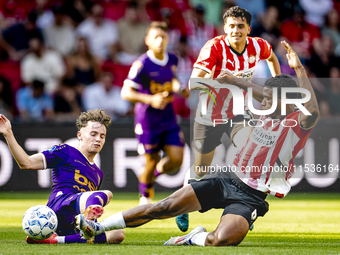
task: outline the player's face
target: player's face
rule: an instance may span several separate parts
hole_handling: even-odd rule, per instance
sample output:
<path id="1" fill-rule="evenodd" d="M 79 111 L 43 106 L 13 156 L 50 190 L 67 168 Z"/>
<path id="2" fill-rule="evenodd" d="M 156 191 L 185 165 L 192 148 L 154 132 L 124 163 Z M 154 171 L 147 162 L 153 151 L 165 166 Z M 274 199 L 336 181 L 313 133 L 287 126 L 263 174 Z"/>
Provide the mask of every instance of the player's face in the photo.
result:
<path id="1" fill-rule="evenodd" d="M 145 39 L 145 42 L 149 49 L 156 53 L 161 53 L 165 52 L 168 42 L 168 40 L 167 33 L 161 29 L 157 28 L 153 29 L 151 29 Z"/>
<path id="2" fill-rule="evenodd" d="M 273 103 L 272 96 L 273 96 L 272 91 L 272 89 L 267 87 L 264 87 L 263 92 L 263 97 L 264 97 L 261 103 L 262 107 L 262 110 L 267 110 L 271 108 Z M 271 114 L 268 116 L 275 116 L 280 115 L 281 110 L 280 105 L 281 105 L 281 101 L 282 100 L 278 99 L 276 110 Z"/>
<path id="3" fill-rule="evenodd" d="M 78 138 L 80 141 L 81 150 L 86 153 L 91 154 L 96 154 L 100 152 L 105 142 L 106 134 L 106 127 L 100 123 L 99 122 L 95 122 L 89 121 L 86 127 L 82 128 L 78 133 Z"/>
<path id="4" fill-rule="evenodd" d="M 244 43 L 246 40 L 247 36 L 250 32 L 251 28 L 250 27 L 247 23 L 245 18 L 237 17 L 228 17 L 227 20 L 226 24 L 224 26 L 224 30 L 230 43 L 235 44 Z"/>

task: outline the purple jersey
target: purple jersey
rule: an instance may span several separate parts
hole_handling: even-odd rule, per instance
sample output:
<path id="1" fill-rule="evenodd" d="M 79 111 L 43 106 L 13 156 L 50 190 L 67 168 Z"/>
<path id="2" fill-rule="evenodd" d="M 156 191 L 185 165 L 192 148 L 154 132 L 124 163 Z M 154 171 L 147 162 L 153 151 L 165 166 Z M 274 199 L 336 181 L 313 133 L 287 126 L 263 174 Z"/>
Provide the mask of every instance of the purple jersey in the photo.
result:
<path id="1" fill-rule="evenodd" d="M 44 163 L 46 168 L 52 168 L 52 191 L 47 205 L 52 207 L 59 206 L 59 202 L 63 202 L 58 198 L 67 195 L 76 194 L 82 192 L 98 190 L 104 173 L 94 163 L 90 162 L 82 152 L 75 148 L 66 144 L 57 145 L 49 150 L 41 152 L 44 156 Z"/>
<path id="2" fill-rule="evenodd" d="M 172 101 L 172 79 L 175 78 L 175 72 L 178 61 L 177 57 L 173 54 L 165 53 L 163 60 L 159 60 L 154 56 L 153 52 L 149 50 L 135 61 L 132 66 L 126 81 L 126 83 L 137 90 L 141 93 L 153 95 L 160 92 L 167 91 L 169 92 L 169 99 L 170 103 L 166 106 L 164 110 L 154 109 L 151 105 L 138 102 L 135 106 L 135 125 L 140 124 L 143 130 L 165 130 L 173 128 L 177 126 L 175 115 L 171 101 Z"/>

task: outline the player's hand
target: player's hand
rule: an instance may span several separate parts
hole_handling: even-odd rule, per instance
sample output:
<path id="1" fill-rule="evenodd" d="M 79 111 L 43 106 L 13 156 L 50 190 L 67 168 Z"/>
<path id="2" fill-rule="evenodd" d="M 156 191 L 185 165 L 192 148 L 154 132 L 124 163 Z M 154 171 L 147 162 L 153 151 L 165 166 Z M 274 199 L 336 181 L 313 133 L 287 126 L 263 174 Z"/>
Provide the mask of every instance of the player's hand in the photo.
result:
<path id="1" fill-rule="evenodd" d="M 233 84 L 236 78 L 230 71 L 226 70 L 223 71 L 219 74 L 215 80 L 219 82 L 221 84 Z"/>
<path id="2" fill-rule="evenodd" d="M 151 104 L 150 104 L 153 108 L 163 110 L 167 105 L 169 101 L 167 97 L 169 96 L 169 92 L 165 91 L 158 93 L 153 95 L 152 97 Z"/>
<path id="3" fill-rule="evenodd" d="M 190 91 L 188 87 L 186 86 L 182 91 L 181 89 L 181 94 L 186 98 L 188 98 L 190 95 Z"/>
<path id="4" fill-rule="evenodd" d="M 303 68 L 303 65 L 302 65 L 298 56 L 298 55 L 289 44 L 285 41 L 281 41 L 281 43 L 286 50 L 287 52 L 286 57 L 288 61 L 289 66 L 293 69 L 296 69 Z"/>
<path id="5" fill-rule="evenodd" d="M 0 114 L 0 133 L 4 135 L 8 134 L 11 130 L 11 124 L 10 122 L 4 115 Z"/>

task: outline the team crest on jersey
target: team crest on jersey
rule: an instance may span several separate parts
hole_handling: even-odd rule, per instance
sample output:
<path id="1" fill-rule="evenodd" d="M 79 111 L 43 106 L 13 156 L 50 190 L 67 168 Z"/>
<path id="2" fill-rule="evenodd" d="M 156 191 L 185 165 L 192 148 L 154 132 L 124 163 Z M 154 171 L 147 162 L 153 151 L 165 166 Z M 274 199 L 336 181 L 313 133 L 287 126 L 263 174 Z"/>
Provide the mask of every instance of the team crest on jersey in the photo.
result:
<path id="1" fill-rule="evenodd" d="M 256 61 L 256 56 L 254 55 L 250 55 L 248 59 L 248 61 L 251 65 L 252 64 Z"/>

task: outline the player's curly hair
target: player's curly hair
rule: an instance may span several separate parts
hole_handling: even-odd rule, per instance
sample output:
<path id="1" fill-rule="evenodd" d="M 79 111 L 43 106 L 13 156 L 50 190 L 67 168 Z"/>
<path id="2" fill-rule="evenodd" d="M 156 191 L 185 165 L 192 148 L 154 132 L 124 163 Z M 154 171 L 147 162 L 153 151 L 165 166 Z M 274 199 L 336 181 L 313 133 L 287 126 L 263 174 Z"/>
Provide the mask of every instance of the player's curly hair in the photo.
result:
<path id="1" fill-rule="evenodd" d="M 241 17 L 241 19 L 245 18 L 246 19 L 246 23 L 250 26 L 251 21 L 252 19 L 252 15 L 245 9 L 238 6 L 233 6 L 226 11 L 223 16 L 224 24 L 226 24 L 228 17 L 234 17 L 236 18 Z"/>
<path id="2" fill-rule="evenodd" d="M 155 22 L 151 22 L 149 26 L 148 26 L 146 30 L 146 34 L 148 35 L 150 30 L 153 29 L 160 29 L 166 32 L 167 32 L 168 28 L 167 24 L 165 23 L 167 22 L 159 21 L 153 21 Z"/>
<path id="3" fill-rule="evenodd" d="M 109 126 L 111 122 L 111 118 L 108 114 L 107 115 L 103 109 L 96 109 L 92 110 L 88 110 L 87 112 L 82 112 L 76 121 L 76 125 L 78 129 L 79 132 L 81 128 L 86 127 L 89 121 L 98 122 L 104 125 L 108 131 Z"/>
<path id="4" fill-rule="evenodd" d="M 290 87 L 295 88 L 293 87 L 298 87 L 297 83 L 295 81 L 292 77 L 285 74 L 281 74 L 279 75 L 274 76 L 276 77 L 272 77 L 266 81 L 264 86 L 270 88 L 274 88 L 274 87 L 278 88 L 278 94 L 280 97 L 281 93 L 281 88 L 286 87 Z M 293 99 L 298 98 L 298 93 L 288 93 L 286 94 L 287 98 Z"/>

